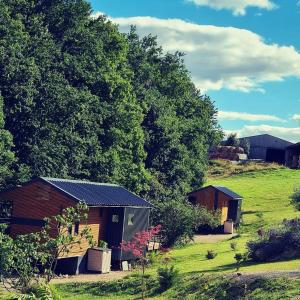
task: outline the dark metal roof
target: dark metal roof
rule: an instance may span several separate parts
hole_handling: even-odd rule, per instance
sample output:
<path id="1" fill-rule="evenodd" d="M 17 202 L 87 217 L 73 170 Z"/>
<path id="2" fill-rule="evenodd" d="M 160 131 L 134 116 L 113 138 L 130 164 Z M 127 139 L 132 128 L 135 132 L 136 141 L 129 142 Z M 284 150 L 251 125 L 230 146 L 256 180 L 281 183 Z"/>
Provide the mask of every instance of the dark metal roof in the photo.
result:
<path id="1" fill-rule="evenodd" d="M 71 197 L 76 201 L 81 201 L 85 203 L 89 206 L 114 206 L 122 207 L 126 206 L 135 207 L 152 207 L 152 204 L 136 195 L 130 192 L 124 188 L 120 186 L 112 184 L 91 182 L 85 181 L 64 179 L 52 178 L 40 177 L 43 181 L 48 183 L 52 186 Z"/>
<path id="2" fill-rule="evenodd" d="M 286 149 L 291 149 L 300 147 L 300 142 L 295 144 L 294 144 L 287 147 Z"/>
<path id="3" fill-rule="evenodd" d="M 227 195 L 231 198 L 237 200 L 242 199 L 243 197 L 229 189 L 223 186 L 210 185 L 205 187 L 204 187 L 200 189 L 194 191 L 190 193 L 189 194 L 200 191 L 206 189 L 210 187 L 212 187 Z"/>

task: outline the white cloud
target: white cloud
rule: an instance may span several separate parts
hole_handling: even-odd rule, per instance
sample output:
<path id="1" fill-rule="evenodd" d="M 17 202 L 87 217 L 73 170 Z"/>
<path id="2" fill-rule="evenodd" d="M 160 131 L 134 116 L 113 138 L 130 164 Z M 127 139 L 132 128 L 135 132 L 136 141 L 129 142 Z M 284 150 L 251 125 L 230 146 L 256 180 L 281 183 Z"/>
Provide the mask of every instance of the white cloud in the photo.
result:
<path id="1" fill-rule="evenodd" d="M 186 1 L 191 2 L 199 6 L 207 6 L 214 9 L 219 10 L 225 9 L 230 10 L 232 11 L 234 15 L 245 15 L 248 7 L 254 7 L 262 9 L 271 10 L 277 7 L 276 4 L 269 0 L 188 0 Z"/>
<path id="2" fill-rule="evenodd" d="M 197 87 L 203 91 L 212 90 L 218 90 L 224 88 L 246 92 L 255 91 L 264 92 L 261 86 L 264 82 L 281 81 L 290 76 L 300 76 L 300 53 L 292 46 L 280 46 L 276 44 L 269 44 L 265 43 L 262 37 L 248 30 L 240 29 L 232 27 L 222 27 L 190 23 L 179 19 L 162 19 L 151 17 L 130 17 L 128 18 L 109 18 L 114 22 L 118 24 L 121 32 L 128 32 L 131 25 L 136 25 L 139 34 L 142 36 L 150 34 L 158 36 L 158 41 L 163 47 L 165 51 L 173 52 L 178 51 L 186 53 L 185 60 L 187 66 Z M 99 13 L 95 13 L 93 16 L 99 15 Z"/>
<path id="3" fill-rule="evenodd" d="M 294 114 L 291 119 L 295 121 L 299 122 L 299 126 L 300 124 L 300 114 Z"/>
<path id="4" fill-rule="evenodd" d="M 267 121 L 282 122 L 286 122 L 286 121 L 274 115 L 262 114 L 251 114 L 243 112 L 222 111 L 219 111 L 218 114 L 218 119 L 221 120 L 239 120 L 255 122 L 258 121 Z"/>
<path id="5" fill-rule="evenodd" d="M 223 131 L 227 134 L 232 133 L 237 133 L 239 137 L 244 137 L 253 135 L 264 134 L 268 134 L 293 142 L 299 142 L 300 140 L 300 127 L 292 128 L 283 127 L 266 125 L 262 124 L 264 125 L 256 125 L 258 126 L 252 125 L 247 125 L 242 128 L 238 130 L 225 130 Z"/>

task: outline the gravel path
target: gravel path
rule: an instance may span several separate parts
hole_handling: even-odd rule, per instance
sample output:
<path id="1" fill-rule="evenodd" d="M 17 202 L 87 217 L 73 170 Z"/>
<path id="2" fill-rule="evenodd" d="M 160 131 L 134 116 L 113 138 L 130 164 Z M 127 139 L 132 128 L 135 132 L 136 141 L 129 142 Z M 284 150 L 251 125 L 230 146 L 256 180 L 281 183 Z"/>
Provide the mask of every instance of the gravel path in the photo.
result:
<path id="1" fill-rule="evenodd" d="M 109 281 L 121 279 L 126 276 L 130 274 L 130 272 L 120 271 L 112 271 L 112 272 L 105 274 L 82 274 L 75 276 L 67 276 L 56 278 L 51 281 L 51 283 L 56 284 L 61 284 L 79 282 L 93 282 L 102 281 L 107 282 Z"/>
<path id="2" fill-rule="evenodd" d="M 194 242 L 197 243 L 202 243 L 206 244 L 211 243 L 217 243 L 219 242 L 228 240 L 236 236 L 237 234 L 233 233 L 235 234 L 217 234 L 199 235 L 195 235 L 194 238 Z"/>

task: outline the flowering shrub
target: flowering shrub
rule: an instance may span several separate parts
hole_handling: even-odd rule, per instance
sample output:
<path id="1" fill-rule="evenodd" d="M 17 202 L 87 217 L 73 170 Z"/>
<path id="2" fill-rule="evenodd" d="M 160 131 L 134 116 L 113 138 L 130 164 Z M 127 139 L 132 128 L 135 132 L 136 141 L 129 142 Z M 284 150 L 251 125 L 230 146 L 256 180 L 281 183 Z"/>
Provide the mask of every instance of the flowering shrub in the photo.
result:
<path id="1" fill-rule="evenodd" d="M 157 226 L 150 228 L 149 230 L 140 232 L 136 234 L 135 235 L 131 241 L 123 241 L 120 245 L 121 250 L 128 252 L 131 252 L 135 257 L 139 258 L 143 257 L 146 248 L 150 241 L 159 233 L 161 229 L 161 225 L 157 225 Z"/>
<path id="2" fill-rule="evenodd" d="M 145 269 L 147 260 L 146 255 L 146 248 L 149 243 L 161 230 L 161 225 L 157 225 L 157 226 L 150 228 L 149 230 L 140 232 L 135 234 L 135 235 L 131 241 L 122 241 L 120 245 L 120 249 L 127 252 L 131 252 L 134 256 L 140 260 L 142 268 L 142 280 L 141 284 L 142 288 L 142 299 L 145 299 Z"/>

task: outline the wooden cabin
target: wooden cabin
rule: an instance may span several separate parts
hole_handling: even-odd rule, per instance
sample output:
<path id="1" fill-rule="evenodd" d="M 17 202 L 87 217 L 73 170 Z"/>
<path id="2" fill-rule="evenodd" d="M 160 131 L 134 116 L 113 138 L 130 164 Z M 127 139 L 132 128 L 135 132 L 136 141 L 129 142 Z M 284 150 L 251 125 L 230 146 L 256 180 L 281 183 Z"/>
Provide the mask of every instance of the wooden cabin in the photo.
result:
<path id="1" fill-rule="evenodd" d="M 210 211 L 221 210 L 220 225 L 223 226 L 226 221 L 233 221 L 235 225 L 238 225 L 240 221 L 241 209 L 242 201 L 242 197 L 226 187 L 210 185 L 194 191 L 188 194 L 189 201 L 193 204 L 203 206 L 207 208 Z"/>
<path id="2" fill-rule="evenodd" d="M 135 234 L 140 231 L 147 230 L 149 222 L 149 213 L 152 206 L 150 203 L 118 185 L 83 181 L 39 177 L 27 183 L 20 187 L 16 187 L 0 193 L 0 199 L 12 202 L 11 224 L 10 233 L 14 238 L 17 235 L 30 233 L 39 231 L 44 224 L 44 218 L 60 214 L 64 208 L 74 206 L 80 202 L 86 203 L 88 207 L 88 219 L 78 224 L 74 225 L 70 234 L 76 235 L 80 229 L 87 225 L 91 230 L 96 246 L 101 239 L 108 243 L 108 247 L 112 249 L 112 261 L 120 263 L 121 261 L 133 259 L 133 254 L 116 249 L 118 248 L 122 240 L 128 241 L 132 239 Z M 56 272 L 72 274 L 85 272 L 87 251 L 89 247 L 88 241 L 82 241 L 81 244 L 72 248 L 67 257 L 60 258 Z"/>

